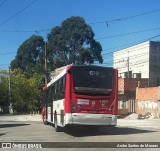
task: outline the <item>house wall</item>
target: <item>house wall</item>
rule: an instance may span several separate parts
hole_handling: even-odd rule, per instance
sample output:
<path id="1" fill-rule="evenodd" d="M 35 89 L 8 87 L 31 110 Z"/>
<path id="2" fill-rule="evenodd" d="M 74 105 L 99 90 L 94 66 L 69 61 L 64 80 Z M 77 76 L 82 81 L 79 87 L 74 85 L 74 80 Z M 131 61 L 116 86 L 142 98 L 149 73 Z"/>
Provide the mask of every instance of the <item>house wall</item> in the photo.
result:
<path id="1" fill-rule="evenodd" d="M 137 88 L 136 91 L 136 113 L 144 115 L 145 114 L 148 112 L 149 112 L 156 118 L 160 118 L 160 87 L 149 87 L 147 88 Z"/>

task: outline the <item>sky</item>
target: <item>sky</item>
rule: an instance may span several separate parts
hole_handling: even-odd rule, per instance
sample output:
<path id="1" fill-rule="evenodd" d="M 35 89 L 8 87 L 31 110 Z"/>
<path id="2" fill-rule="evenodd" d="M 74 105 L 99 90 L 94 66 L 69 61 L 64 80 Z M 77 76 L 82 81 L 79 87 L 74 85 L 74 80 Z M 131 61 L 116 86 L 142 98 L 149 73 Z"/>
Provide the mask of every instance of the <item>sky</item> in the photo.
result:
<path id="1" fill-rule="evenodd" d="M 87 24 L 91 26 L 93 31 L 95 34 L 95 39 L 101 44 L 103 49 L 102 53 L 104 61 L 103 64 L 105 66 L 112 66 L 113 56 L 113 52 L 136 44 L 140 42 L 148 40 L 159 41 L 160 39 L 160 0 L 0 0 L 0 70 L 4 69 L 8 70 L 11 61 L 15 58 L 17 50 L 22 43 L 35 33 L 41 36 L 47 41 L 47 34 L 56 26 L 60 26 L 63 21 L 68 18 L 72 16 L 80 16 L 84 18 Z"/>

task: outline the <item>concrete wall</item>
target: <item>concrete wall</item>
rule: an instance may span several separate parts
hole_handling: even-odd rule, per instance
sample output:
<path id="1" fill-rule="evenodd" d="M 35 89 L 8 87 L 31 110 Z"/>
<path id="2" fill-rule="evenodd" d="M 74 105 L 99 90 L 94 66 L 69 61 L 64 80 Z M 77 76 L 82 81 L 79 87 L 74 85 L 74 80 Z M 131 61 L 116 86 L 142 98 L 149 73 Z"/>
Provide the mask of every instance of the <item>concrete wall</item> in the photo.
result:
<path id="1" fill-rule="evenodd" d="M 136 91 L 136 113 L 140 114 L 144 114 L 143 115 L 147 113 L 148 112 L 149 112 L 156 118 L 160 118 L 160 87 L 149 87 L 147 88 L 137 88 Z"/>

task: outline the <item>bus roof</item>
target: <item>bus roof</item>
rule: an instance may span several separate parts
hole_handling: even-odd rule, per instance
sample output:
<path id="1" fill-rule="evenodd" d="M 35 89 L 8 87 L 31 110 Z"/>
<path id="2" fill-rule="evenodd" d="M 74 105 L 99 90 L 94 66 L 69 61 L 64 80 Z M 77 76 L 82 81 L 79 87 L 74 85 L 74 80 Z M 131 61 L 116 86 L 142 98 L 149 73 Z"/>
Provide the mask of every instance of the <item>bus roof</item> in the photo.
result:
<path id="1" fill-rule="evenodd" d="M 52 73 L 51 80 L 47 85 L 47 87 L 48 87 L 53 84 L 53 83 L 59 79 L 64 75 L 65 75 L 67 66 L 66 66 L 59 68 L 55 69 Z M 68 64 L 68 66 L 69 66 L 69 65 Z"/>
<path id="2" fill-rule="evenodd" d="M 69 65 L 65 66 L 55 69 L 51 74 L 51 81 L 47 84 L 47 88 L 53 84 L 53 83 L 59 79 L 64 75 L 66 74 L 66 70 L 68 66 L 69 66 L 80 67 L 89 66 L 87 65 Z M 108 67 L 93 65 L 89 65 L 90 66 L 95 67 L 106 68 L 115 69 L 112 67 Z"/>

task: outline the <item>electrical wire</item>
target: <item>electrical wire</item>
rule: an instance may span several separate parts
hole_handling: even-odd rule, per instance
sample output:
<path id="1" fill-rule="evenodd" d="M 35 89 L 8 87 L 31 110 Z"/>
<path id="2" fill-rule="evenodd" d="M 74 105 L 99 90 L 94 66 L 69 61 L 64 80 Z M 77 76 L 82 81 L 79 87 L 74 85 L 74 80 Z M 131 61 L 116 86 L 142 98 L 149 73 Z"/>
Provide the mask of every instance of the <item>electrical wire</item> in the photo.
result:
<path id="1" fill-rule="evenodd" d="M 3 0 L 0 4 L 0 7 L 4 5 L 7 0 Z"/>
<path id="2" fill-rule="evenodd" d="M 1 53 L 0 55 L 8 55 L 18 53 L 16 52 L 11 52 L 7 53 Z"/>
<path id="3" fill-rule="evenodd" d="M 134 18 L 141 16 L 147 15 L 152 13 L 160 11 L 160 9 L 155 9 L 157 10 L 152 10 L 152 11 L 138 14 L 126 17 L 119 18 L 105 21 L 98 22 L 90 23 L 91 24 L 100 24 L 104 23 L 107 24 L 107 27 L 109 23 L 114 22 L 126 20 Z"/>
<path id="4" fill-rule="evenodd" d="M 117 18 L 119 19 L 114 19 L 106 21 L 99 22 L 89 23 L 90 24 L 94 24 L 105 23 L 107 24 L 111 22 L 126 20 L 132 18 L 138 17 L 140 16 L 149 14 L 160 11 L 160 9 L 155 9 L 157 10 L 151 10 L 153 11 L 138 14 L 127 17 Z M 34 31 L 39 32 L 43 32 L 50 31 L 51 29 L 51 28 L 49 29 L 44 29 L 36 30 L 30 31 L 32 30 L 26 31 L 2 31 L 5 32 L 36 32 Z M 27 8 L 35 2 L 36 0 L 33 1 L 33 2 L 28 5 L 23 9 L 22 10 L 11 17 L 10 18 L 14 17 L 20 13 L 25 9 Z M 122 36 L 120 35 L 113 35 L 113 36 L 98 38 L 100 39 L 109 38 L 117 36 Z M 160 29 L 158 28 L 156 29 L 150 29 L 143 31 L 138 31 L 141 32 L 145 32 L 151 30 L 155 30 Z M 131 33 L 127 33 L 125 34 L 121 34 L 124 35 L 133 34 Z M 134 34 L 138 32 L 133 32 Z M 3 24 L 2 22 L 0 25 L 0 27 L 2 23 Z"/>
<path id="5" fill-rule="evenodd" d="M 121 51 L 122 49 L 128 49 L 129 47 L 132 47 L 138 45 L 138 44 L 144 43 L 145 44 L 145 42 L 150 41 L 160 36 L 160 34 L 154 36 L 143 40 L 140 40 L 135 42 L 129 43 L 127 44 L 116 46 L 111 48 L 109 48 L 102 51 L 108 51 L 108 50 L 113 50 L 114 49 L 114 51 L 109 52 L 108 54 L 110 54 L 115 52 L 117 52 L 115 51 L 116 48 L 119 48 Z M 124 47 L 124 46 L 129 46 L 129 47 Z M 116 50 L 119 51 L 119 50 Z M 104 54 L 101 54 L 104 55 Z M 122 48 L 123 47 L 123 48 Z M 107 54 L 107 53 L 106 54 Z"/>
<path id="6" fill-rule="evenodd" d="M 136 31 L 128 33 L 121 34 L 108 36 L 106 37 L 97 38 L 94 40 L 99 40 L 111 38 L 119 37 L 129 35 L 136 34 L 140 33 L 147 32 L 155 30 L 160 30 L 160 28 L 154 28 L 150 29 L 142 30 L 140 31 Z"/>
<path id="7" fill-rule="evenodd" d="M 21 13 L 26 9 L 36 2 L 38 0 L 33 0 L 31 3 L 26 6 L 21 10 L 15 14 L 10 17 L 0 24 L 0 26 L 1 26 L 7 23 L 8 22 Z"/>

